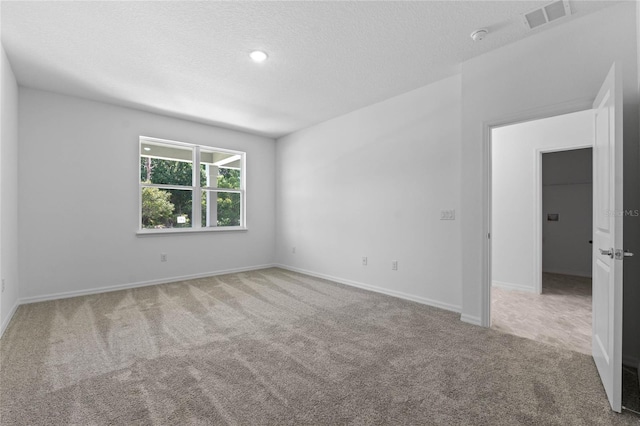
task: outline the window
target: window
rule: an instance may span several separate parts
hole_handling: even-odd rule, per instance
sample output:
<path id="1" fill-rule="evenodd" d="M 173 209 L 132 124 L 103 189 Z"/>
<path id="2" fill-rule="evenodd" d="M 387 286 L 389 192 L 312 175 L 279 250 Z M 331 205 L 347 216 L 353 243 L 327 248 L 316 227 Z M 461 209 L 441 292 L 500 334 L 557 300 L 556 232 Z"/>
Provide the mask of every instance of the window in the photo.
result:
<path id="1" fill-rule="evenodd" d="M 236 151 L 162 140 L 145 137 L 140 137 L 140 216 L 139 227 L 142 232 L 177 232 L 184 231 L 245 229 L 245 153 Z"/>

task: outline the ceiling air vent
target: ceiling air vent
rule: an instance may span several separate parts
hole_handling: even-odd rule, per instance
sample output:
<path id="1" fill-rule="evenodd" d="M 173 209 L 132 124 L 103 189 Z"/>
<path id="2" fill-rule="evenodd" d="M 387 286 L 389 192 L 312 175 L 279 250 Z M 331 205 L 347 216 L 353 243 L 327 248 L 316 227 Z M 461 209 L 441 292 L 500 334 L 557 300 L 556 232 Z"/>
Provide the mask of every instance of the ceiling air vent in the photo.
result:
<path id="1" fill-rule="evenodd" d="M 541 8 L 536 9 L 528 13 L 524 14 L 523 18 L 525 23 L 529 29 L 533 29 L 549 23 L 561 18 L 571 15 L 569 3 L 567 0 L 560 0 L 549 4 Z"/>

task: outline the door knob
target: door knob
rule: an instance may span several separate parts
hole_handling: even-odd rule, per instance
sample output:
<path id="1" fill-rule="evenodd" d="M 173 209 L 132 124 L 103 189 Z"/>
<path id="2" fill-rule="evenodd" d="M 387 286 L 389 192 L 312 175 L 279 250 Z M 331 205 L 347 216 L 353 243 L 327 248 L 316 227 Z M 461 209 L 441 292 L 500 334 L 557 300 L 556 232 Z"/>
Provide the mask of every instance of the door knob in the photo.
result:
<path id="1" fill-rule="evenodd" d="M 612 248 L 608 250 L 600 249 L 599 250 L 601 255 L 605 255 L 611 257 L 609 258 L 614 258 L 614 252 L 613 248 Z"/>
<path id="2" fill-rule="evenodd" d="M 608 250 L 599 249 L 601 255 L 606 255 L 612 258 L 614 258 L 618 260 L 622 260 L 625 257 L 631 257 L 634 255 L 633 253 L 628 251 L 629 250 L 615 249 L 615 251 L 612 247 L 612 249 Z"/>

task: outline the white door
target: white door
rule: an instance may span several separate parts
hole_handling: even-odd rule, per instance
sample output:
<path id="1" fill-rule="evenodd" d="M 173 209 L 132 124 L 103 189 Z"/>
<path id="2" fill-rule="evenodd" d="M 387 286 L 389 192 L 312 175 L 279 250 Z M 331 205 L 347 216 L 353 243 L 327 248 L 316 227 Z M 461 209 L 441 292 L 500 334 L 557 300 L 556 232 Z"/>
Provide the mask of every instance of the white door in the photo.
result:
<path id="1" fill-rule="evenodd" d="M 623 221 L 622 119 L 622 82 L 619 69 L 614 64 L 607 76 L 593 104 L 595 112 L 595 136 L 593 156 L 593 306 L 592 353 L 612 409 L 621 412 L 622 372 L 622 292 L 623 278 L 622 274 L 623 246 Z"/>

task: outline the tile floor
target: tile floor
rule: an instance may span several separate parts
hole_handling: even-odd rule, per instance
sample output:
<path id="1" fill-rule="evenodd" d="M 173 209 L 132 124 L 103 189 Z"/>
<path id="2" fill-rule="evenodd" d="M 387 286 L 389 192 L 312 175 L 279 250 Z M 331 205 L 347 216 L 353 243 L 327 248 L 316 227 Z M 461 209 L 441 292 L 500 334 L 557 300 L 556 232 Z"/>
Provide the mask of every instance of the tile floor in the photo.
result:
<path id="1" fill-rule="evenodd" d="M 492 287 L 492 328 L 501 331 L 590 355 L 591 351 L 591 318 L 592 306 L 591 279 L 589 278 L 547 273 L 543 273 L 543 291 L 541 295 L 531 293 Z"/>

